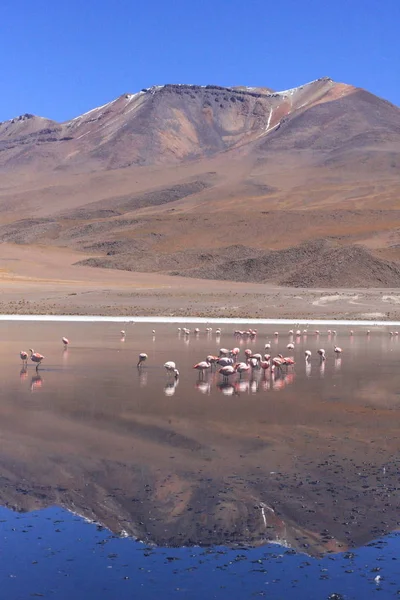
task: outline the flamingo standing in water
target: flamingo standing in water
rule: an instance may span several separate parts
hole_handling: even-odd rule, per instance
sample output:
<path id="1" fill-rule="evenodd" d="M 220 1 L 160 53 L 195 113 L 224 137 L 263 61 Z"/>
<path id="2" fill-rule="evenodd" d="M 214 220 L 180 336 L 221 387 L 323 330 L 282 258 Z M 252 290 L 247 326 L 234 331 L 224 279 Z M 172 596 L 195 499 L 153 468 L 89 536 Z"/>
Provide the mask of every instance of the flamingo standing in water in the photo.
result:
<path id="1" fill-rule="evenodd" d="M 149 356 L 145 353 L 140 353 L 139 355 L 139 359 L 137 365 L 138 368 L 141 367 L 142 363 L 146 361 L 148 357 Z"/>
<path id="2" fill-rule="evenodd" d="M 335 346 L 334 351 L 336 353 L 337 357 L 342 353 L 342 349 L 339 347 Z"/>
<path id="3" fill-rule="evenodd" d="M 62 342 L 65 348 L 66 347 L 69 345 L 69 339 L 65 337 L 62 337 Z"/>
<path id="4" fill-rule="evenodd" d="M 174 374 L 175 379 L 177 380 L 179 377 L 179 372 L 174 361 L 167 361 L 164 365 L 164 367 L 167 371 L 169 373 Z"/>
<path id="5" fill-rule="evenodd" d="M 218 362 L 219 358 L 217 356 L 213 355 L 208 355 L 206 359 L 206 362 L 210 363 L 211 367 L 212 370 L 214 364 L 214 367 Z"/>
<path id="6" fill-rule="evenodd" d="M 310 350 L 306 350 L 305 353 L 305 358 L 308 363 L 311 359 L 312 354 Z"/>
<path id="7" fill-rule="evenodd" d="M 28 353 L 24 351 L 20 351 L 20 357 L 23 363 L 23 364 L 27 365 Z"/>
<path id="8" fill-rule="evenodd" d="M 231 375 L 235 374 L 236 372 L 235 368 L 231 365 L 228 365 L 221 367 L 218 372 L 223 376 L 223 378 L 224 382 L 228 382 L 228 377 Z"/>
<path id="9" fill-rule="evenodd" d="M 323 349 L 318 349 L 317 353 L 319 354 L 321 362 L 324 362 L 326 359 L 325 350 Z"/>
<path id="10" fill-rule="evenodd" d="M 209 369 L 211 368 L 211 364 L 209 362 L 205 361 L 200 361 L 200 362 L 194 365 L 193 368 L 199 371 L 199 376 L 205 377 L 204 376 L 205 372 Z"/>
<path id="11" fill-rule="evenodd" d="M 241 363 L 237 363 L 234 367 L 235 369 L 239 374 L 240 380 L 241 378 L 243 373 L 244 373 L 250 370 L 251 368 L 249 364 L 245 362 L 239 362 Z"/>
<path id="12" fill-rule="evenodd" d="M 35 353 L 33 349 L 29 349 L 31 361 L 37 364 L 36 367 L 36 369 L 37 371 L 41 363 L 44 358 L 44 356 L 39 353 Z"/>

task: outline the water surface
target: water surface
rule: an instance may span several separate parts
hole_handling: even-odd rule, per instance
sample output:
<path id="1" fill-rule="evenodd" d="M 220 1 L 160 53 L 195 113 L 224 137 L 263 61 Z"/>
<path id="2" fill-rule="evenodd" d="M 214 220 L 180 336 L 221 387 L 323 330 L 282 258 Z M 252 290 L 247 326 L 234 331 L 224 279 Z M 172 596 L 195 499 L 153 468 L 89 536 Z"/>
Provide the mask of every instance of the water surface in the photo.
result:
<path id="1" fill-rule="evenodd" d="M 116 534 L 138 538 L 148 546 L 174 547 L 189 569 L 191 547 L 200 545 L 224 560 L 240 554 L 239 547 L 256 546 L 245 554 L 253 560 L 276 553 L 270 577 L 290 579 L 305 557 L 312 557 L 309 576 L 319 581 L 321 562 L 340 557 L 398 529 L 399 474 L 400 342 L 384 328 L 374 328 L 368 337 L 365 328 L 357 328 L 353 337 L 344 326 L 330 337 L 322 327 L 320 335 L 294 336 L 295 351 L 286 350 L 288 327 L 280 326 L 277 340 L 272 326 L 262 325 L 255 340 L 236 340 L 232 334 L 234 327 L 224 324 L 221 336 L 206 333 L 182 335 L 173 324 L 123 324 L 127 335 L 122 339 L 118 323 L 0 323 L 2 384 L 0 395 L 0 504 L 16 511 L 38 511 L 55 505 L 101 524 Z M 215 372 L 201 380 L 191 366 L 223 346 L 264 352 L 264 344 L 271 339 L 273 354 L 294 355 L 296 367 L 271 378 L 260 372 L 224 383 Z M 2 531 L 17 550 L 23 539 L 9 528 L 15 518 L 28 519 L 52 546 L 58 536 L 61 541 L 60 557 L 66 557 L 66 541 L 80 535 L 81 520 L 61 512 L 65 524 L 56 535 L 44 527 L 46 511 L 15 516 L 5 511 Z M 85 524 L 82 551 L 75 554 L 76 562 L 91 561 L 95 536 L 111 536 Z M 38 373 L 32 364 L 21 370 L 18 351 L 32 347 L 46 356 Z M 121 554 L 144 552 L 134 541 L 109 538 Z M 156 592 L 158 583 L 175 570 L 175 561 L 168 561 L 151 584 Z M 181 373 L 177 382 L 161 367 L 166 360 L 175 360 Z M 398 541 L 396 535 L 378 545 L 386 561 Z M 230 586 L 225 580 L 226 570 L 214 568 L 213 585 Z M 165 563 L 165 551 L 153 549 L 148 560 Z M 252 583 L 246 590 L 258 591 L 247 562 L 242 575 Z M 377 566 L 367 561 L 363 576 L 367 586 L 375 579 L 368 572 Z M 140 371 L 136 367 L 138 352 L 146 352 L 149 358 Z M 328 360 L 321 365 L 315 350 L 325 347 Z M 305 366 L 304 349 L 313 351 L 311 366 Z M 341 358 L 336 360 L 332 349 L 336 343 L 343 348 Z M 276 589 L 286 597 L 290 597 L 282 581 Z M 70 338 L 70 346 L 64 351 L 61 336 Z M 103 566 L 95 560 L 91 568 L 95 574 Z M 74 567 L 68 570 L 70 578 L 78 577 Z M 193 549 L 197 561 L 201 553 L 209 551 Z M 384 579 L 377 584 L 382 598 Z M 199 569 L 205 575 L 209 559 Z M 362 560 L 353 572 L 360 576 Z M 369 549 L 359 552 L 368 561 Z M 348 588 L 346 597 L 358 597 Z M 17 561 L 20 576 L 25 567 Z"/>

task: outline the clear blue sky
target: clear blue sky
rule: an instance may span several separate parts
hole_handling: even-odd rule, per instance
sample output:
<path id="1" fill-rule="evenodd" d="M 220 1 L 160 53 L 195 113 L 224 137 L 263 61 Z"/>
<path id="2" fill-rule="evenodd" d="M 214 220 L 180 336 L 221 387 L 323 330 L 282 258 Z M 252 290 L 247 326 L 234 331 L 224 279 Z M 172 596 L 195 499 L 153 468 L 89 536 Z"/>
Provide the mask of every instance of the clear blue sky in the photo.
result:
<path id="1" fill-rule="evenodd" d="M 280 91 L 323 76 L 360 86 L 400 106 L 400 0 L 97 0 L 0 0 L 0 121 L 28 112 L 59 120 L 65 120 L 111 100 L 125 92 L 134 92 L 154 84 L 177 83 L 266 86 Z"/>

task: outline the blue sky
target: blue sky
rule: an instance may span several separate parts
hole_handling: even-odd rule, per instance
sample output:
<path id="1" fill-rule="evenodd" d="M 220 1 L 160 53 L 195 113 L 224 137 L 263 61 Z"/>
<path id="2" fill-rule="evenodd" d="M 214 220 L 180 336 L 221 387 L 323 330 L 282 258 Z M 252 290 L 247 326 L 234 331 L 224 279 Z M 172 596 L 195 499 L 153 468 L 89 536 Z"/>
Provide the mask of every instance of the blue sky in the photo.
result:
<path id="1" fill-rule="evenodd" d="M 400 0 L 243 0 L 4 0 L 0 1 L 0 121 L 28 112 L 59 120 L 65 120 L 111 100 L 125 92 L 134 92 L 154 84 L 175 83 L 264 86 L 279 90 L 290 88 L 323 76 L 360 86 L 400 106 Z"/>

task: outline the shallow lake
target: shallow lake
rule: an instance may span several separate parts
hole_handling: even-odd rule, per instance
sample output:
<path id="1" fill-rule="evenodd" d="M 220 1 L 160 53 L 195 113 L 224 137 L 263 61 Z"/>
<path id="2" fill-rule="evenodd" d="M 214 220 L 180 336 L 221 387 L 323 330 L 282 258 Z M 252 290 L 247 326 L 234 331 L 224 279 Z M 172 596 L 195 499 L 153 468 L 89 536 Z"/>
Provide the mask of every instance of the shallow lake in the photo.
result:
<path id="1" fill-rule="evenodd" d="M 220 337 L 199 325 L 201 333 L 185 335 L 173 324 L 0 322 L 1 389 L 0 394 L 0 537 L 0 578 L 5 598 L 125 598 L 140 597 L 229 598 L 233 597 L 306 598 L 391 598 L 400 593 L 399 482 L 400 336 L 389 336 L 389 328 L 373 327 L 369 336 L 365 327 L 337 327 L 337 334 L 328 335 L 327 327 L 319 326 L 320 336 L 310 326 L 307 335 L 289 337 L 288 326 L 259 325 L 256 339 L 233 337 L 234 326 L 224 324 Z M 239 379 L 237 374 L 226 382 L 214 371 L 201 378 L 192 365 L 223 348 L 239 347 L 242 360 L 246 348 L 262 353 L 270 340 L 272 355 L 294 356 L 296 365 L 271 374 L 257 369 Z M 18 351 L 32 348 L 46 357 L 38 371 L 31 362 L 23 368 Z M 162 368 L 167 359 L 175 361 L 181 374 L 177 381 Z M 136 366 L 139 351 L 149 355 L 139 370 Z M 316 350 L 325 348 L 327 360 L 321 363 Z M 335 344 L 343 349 L 338 359 L 333 352 Z M 305 361 L 304 350 L 312 351 L 310 364 Z M 64 349 L 61 336 L 68 336 L 70 345 Z M 295 350 L 285 348 L 292 341 Z"/>

